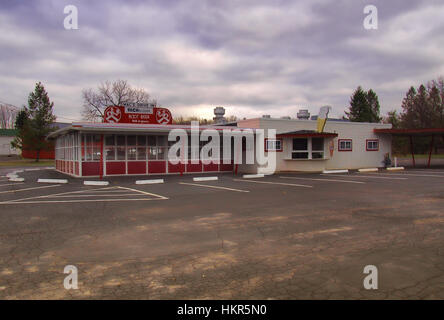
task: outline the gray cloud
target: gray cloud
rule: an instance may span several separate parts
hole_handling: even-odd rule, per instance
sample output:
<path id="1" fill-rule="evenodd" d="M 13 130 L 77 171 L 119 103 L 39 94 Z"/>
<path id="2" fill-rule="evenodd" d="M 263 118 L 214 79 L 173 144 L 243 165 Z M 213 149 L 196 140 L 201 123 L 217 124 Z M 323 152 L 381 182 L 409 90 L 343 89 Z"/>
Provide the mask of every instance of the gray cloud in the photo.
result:
<path id="1" fill-rule="evenodd" d="M 0 100 L 20 106 L 24 104 L 36 81 L 43 81 L 53 100 L 60 120 L 80 118 L 82 88 L 97 87 L 102 80 L 126 79 L 133 85 L 147 89 L 162 105 L 170 108 L 177 115 L 211 116 L 213 105 L 226 105 L 229 114 L 246 117 L 270 114 L 277 116 L 294 115 L 300 107 L 306 107 L 315 113 L 322 104 L 332 104 L 334 115 L 342 115 L 351 94 L 358 85 L 373 89 L 379 94 L 383 113 L 398 107 L 409 86 L 430 80 L 444 74 L 444 21 L 444 5 L 439 1 L 394 0 L 354 1 L 315 0 L 311 1 L 135 1 L 56 1 L 43 0 L 39 1 L 2 1 L 0 5 Z M 364 6 L 371 3 L 377 6 L 379 14 L 379 30 L 366 31 L 362 26 Z M 70 3 L 79 8 L 79 30 L 66 31 L 63 27 L 63 7 Z"/>

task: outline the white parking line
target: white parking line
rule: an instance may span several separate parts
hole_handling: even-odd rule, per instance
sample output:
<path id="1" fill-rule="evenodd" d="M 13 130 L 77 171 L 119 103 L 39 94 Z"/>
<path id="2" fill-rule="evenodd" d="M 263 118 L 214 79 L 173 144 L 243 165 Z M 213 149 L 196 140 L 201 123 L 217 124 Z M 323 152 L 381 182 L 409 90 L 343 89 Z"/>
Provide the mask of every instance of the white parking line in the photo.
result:
<path id="1" fill-rule="evenodd" d="M 272 184 L 279 185 L 291 186 L 298 187 L 302 187 L 311 188 L 314 187 L 310 185 L 292 184 L 288 183 L 272 182 L 261 181 L 251 180 L 237 179 L 233 179 L 233 181 L 247 182 L 252 183 Z"/>
<path id="2" fill-rule="evenodd" d="M 350 178 L 372 178 L 381 179 L 398 180 L 406 180 L 409 178 L 386 177 L 376 176 L 376 173 L 374 176 L 370 176 L 358 174 L 354 175 L 348 174 L 350 175 L 337 175 L 329 174 L 325 176 L 329 176 L 345 177 Z M 320 174 L 323 175 L 325 174 Z"/>
<path id="3" fill-rule="evenodd" d="M 387 173 L 383 174 L 379 174 L 377 175 L 394 176 L 412 176 L 425 177 L 429 177 L 444 178 L 444 175 L 434 175 L 416 174 L 402 173 L 398 174 L 392 173 Z"/>
<path id="4" fill-rule="evenodd" d="M 95 189 L 87 189 L 75 191 L 52 194 L 39 196 L 30 197 L 0 202 L 0 204 L 27 204 L 50 203 L 64 203 L 87 202 L 105 202 L 128 201 L 139 201 L 162 200 L 167 200 L 168 198 L 163 196 L 135 189 L 124 187 L 117 186 L 115 187 Z M 102 197 L 107 196 L 119 196 L 122 194 L 111 194 L 113 195 L 99 194 L 95 195 L 81 194 L 79 193 L 86 193 L 91 191 L 102 190 L 106 190 L 111 191 L 117 189 L 121 189 L 127 192 L 127 193 L 123 195 L 139 196 L 148 195 L 155 198 L 127 198 L 105 199 L 82 199 L 60 200 L 54 200 L 62 197 L 68 198 L 69 197 L 85 197 L 98 196 Z M 134 193 L 128 193 L 128 191 L 132 191 Z M 53 186 L 47 186 L 45 187 L 55 187 Z"/>
<path id="5" fill-rule="evenodd" d="M 14 185 L 16 185 L 25 184 L 21 182 L 17 183 L 13 183 L 7 184 L 0 184 L 0 187 Z"/>
<path id="6" fill-rule="evenodd" d="M 219 186 L 214 186 L 210 185 L 202 184 L 191 183 L 179 182 L 179 184 L 195 186 L 211 188 L 218 189 L 233 191 L 238 192 L 251 192 L 247 190 L 243 190 L 231 188 Z"/>
<path id="7" fill-rule="evenodd" d="M 35 187 L 22 189 L 12 190 L 4 191 L 0 192 L 0 194 L 9 193 L 11 193 L 23 191 L 33 190 L 37 189 L 48 188 L 60 186 L 61 185 L 49 185 L 51 186 L 47 186 Z"/>
<path id="8" fill-rule="evenodd" d="M 365 182 L 357 181 L 344 180 L 336 179 L 324 179 L 310 178 L 292 177 L 281 176 L 278 178 L 289 179 L 296 179 L 305 180 L 318 181 L 337 182 L 347 183 L 358 184 L 365 184 Z"/>

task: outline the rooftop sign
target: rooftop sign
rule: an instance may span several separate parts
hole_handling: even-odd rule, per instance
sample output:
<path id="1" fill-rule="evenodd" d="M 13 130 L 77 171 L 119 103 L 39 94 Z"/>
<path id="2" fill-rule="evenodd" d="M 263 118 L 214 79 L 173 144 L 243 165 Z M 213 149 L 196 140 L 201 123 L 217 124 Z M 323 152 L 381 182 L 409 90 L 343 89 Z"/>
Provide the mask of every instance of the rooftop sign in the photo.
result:
<path id="1" fill-rule="evenodd" d="M 168 109 L 155 107 L 153 104 L 126 104 L 122 106 L 110 106 L 105 109 L 103 118 L 103 122 L 108 123 L 122 123 L 145 124 L 172 124 L 172 117 L 171 113 Z"/>

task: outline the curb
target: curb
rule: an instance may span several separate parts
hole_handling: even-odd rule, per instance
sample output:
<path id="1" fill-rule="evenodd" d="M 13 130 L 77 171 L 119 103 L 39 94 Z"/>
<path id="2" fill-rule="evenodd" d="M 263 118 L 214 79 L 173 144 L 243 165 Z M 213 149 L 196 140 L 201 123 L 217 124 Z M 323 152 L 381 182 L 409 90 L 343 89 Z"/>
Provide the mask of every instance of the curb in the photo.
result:
<path id="1" fill-rule="evenodd" d="M 241 177 L 246 179 L 251 178 L 263 178 L 264 176 L 264 174 L 245 174 Z"/>
<path id="2" fill-rule="evenodd" d="M 385 169 L 388 171 L 395 171 L 404 170 L 404 167 L 389 167 Z"/>
<path id="3" fill-rule="evenodd" d="M 39 183 L 61 183 L 65 184 L 69 182 L 68 181 L 67 179 L 40 179 L 40 178 L 36 181 Z"/>
<path id="4" fill-rule="evenodd" d="M 84 185 L 101 186 L 105 186 L 109 185 L 109 182 L 107 181 L 84 181 L 83 183 Z"/>
<path id="5" fill-rule="evenodd" d="M 323 172 L 323 174 L 334 173 L 347 173 L 350 171 L 347 169 L 343 170 L 323 170 L 322 174 Z"/>
<path id="6" fill-rule="evenodd" d="M 149 180 L 136 180 L 135 184 L 139 185 L 148 184 L 153 184 L 164 183 L 164 179 L 153 179 Z"/>
<path id="7" fill-rule="evenodd" d="M 213 181 L 218 180 L 218 177 L 216 176 L 212 177 L 193 177 L 193 181 Z"/>
<path id="8" fill-rule="evenodd" d="M 378 172 L 378 168 L 365 168 L 363 169 L 358 169 L 358 172 Z"/>

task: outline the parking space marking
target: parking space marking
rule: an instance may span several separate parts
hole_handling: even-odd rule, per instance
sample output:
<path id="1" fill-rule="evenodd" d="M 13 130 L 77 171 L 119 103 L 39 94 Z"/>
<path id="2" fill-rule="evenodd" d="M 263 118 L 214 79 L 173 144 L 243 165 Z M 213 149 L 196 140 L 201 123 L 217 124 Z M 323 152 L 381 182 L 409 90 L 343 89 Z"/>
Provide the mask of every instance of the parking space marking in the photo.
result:
<path id="1" fill-rule="evenodd" d="M 12 185 L 16 185 L 25 184 L 20 182 L 18 183 L 14 183 L 4 184 L 0 184 L 0 187 L 8 186 Z"/>
<path id="2" fill-rule="evenodd" d="M 126 187 L 114 186 L 114 187 L 94 189 L 87 189 L 39 196 L 30 197 L 0 202 L 0 204 L 27 204 L 50 203 L 64 203 L 87 202 L 94 202 L 139 201 L 162 200 L 167 200 L 168 198 L 160 195 Z M 60 200 L 56 198 L 71 198 L 90 197 L 119 196 L 122 195 L 126 196 L 130 195 L 134 197 L 146 196 L 150 196 L 150 198 L 127 198 L 105 199 L 80 199 Z M 118 190 L 122 193 L 110 194 L 105 194 L 101 193 L 93 194 L 80 194 L 98 190 L 103 190 L 113 191 Z M 127 192 L 131 190 L 131 194 Z"/>
<path id="3" fill-rule="evenodd" d="M 11 193 L 19 192 L 24 191 L 39 189 L 55 187 L 59 186 L 61 185 L 52 185 L 48 186 L 45 186 L 35 187 L 20 189 L 15 190 L 1 191 L 0 194 Z"/>
<path id="4" fill-rule="evenodd" d="M 291 186 L 298 187 L 313 188 L 313 186 L 309 185 L 294 184 L 286 183 L 275 182 L 261 181 L 251 180 L 237 179 L 233 179 L 233 181 L 246 182 L 251 183 L 270 184 L 278 185 Z"/>
<path id="5" fill-rule="evenodd" d="M 389 177 L 382 176 L 370 176 L 358 174 L 354 175 L 337 175 L 329 174 L 326 176 L 333 176 L 351 178 L 374 178 L 381 179 L 398 180 L 407 180 L 408 178 Z M 320 174 L 323 175 L 325 174 Z"/>
<path id="6" fill-rule="evenodd" d="M 318 181 L 337 182 L 347 183 L 358 184 L 365 184 L 365 182 L 357 181 L 344 180 L 334 179 L 323 179 L 311 178 L 293 177 L 281 176 L 278 178 L 289 179 L 297 179 L 301 180 Z"/>
<path id="7" fill-rule="evenodd" d="M 393 176 L 414 176 L 425 177 L 429 177 L 444 178 L 444 175 L 434 175 L 416 174 L 402 173 L 398 174 L 392 173 L 379 173 L 374 175 L 378 175 Z"/>
<path id="8" fill-rule="evenodd" d="M 230 191 L 241 192 L 251 192 L 248 190 L 244 190 L 231 188 L 219 186 L 208 185 L 204 184 L 188 183 L 183 182 L 179 182 L 179 184 L 186 185 L 196 186 L 203 187 L 218 189 L 226 190 Z"/>

